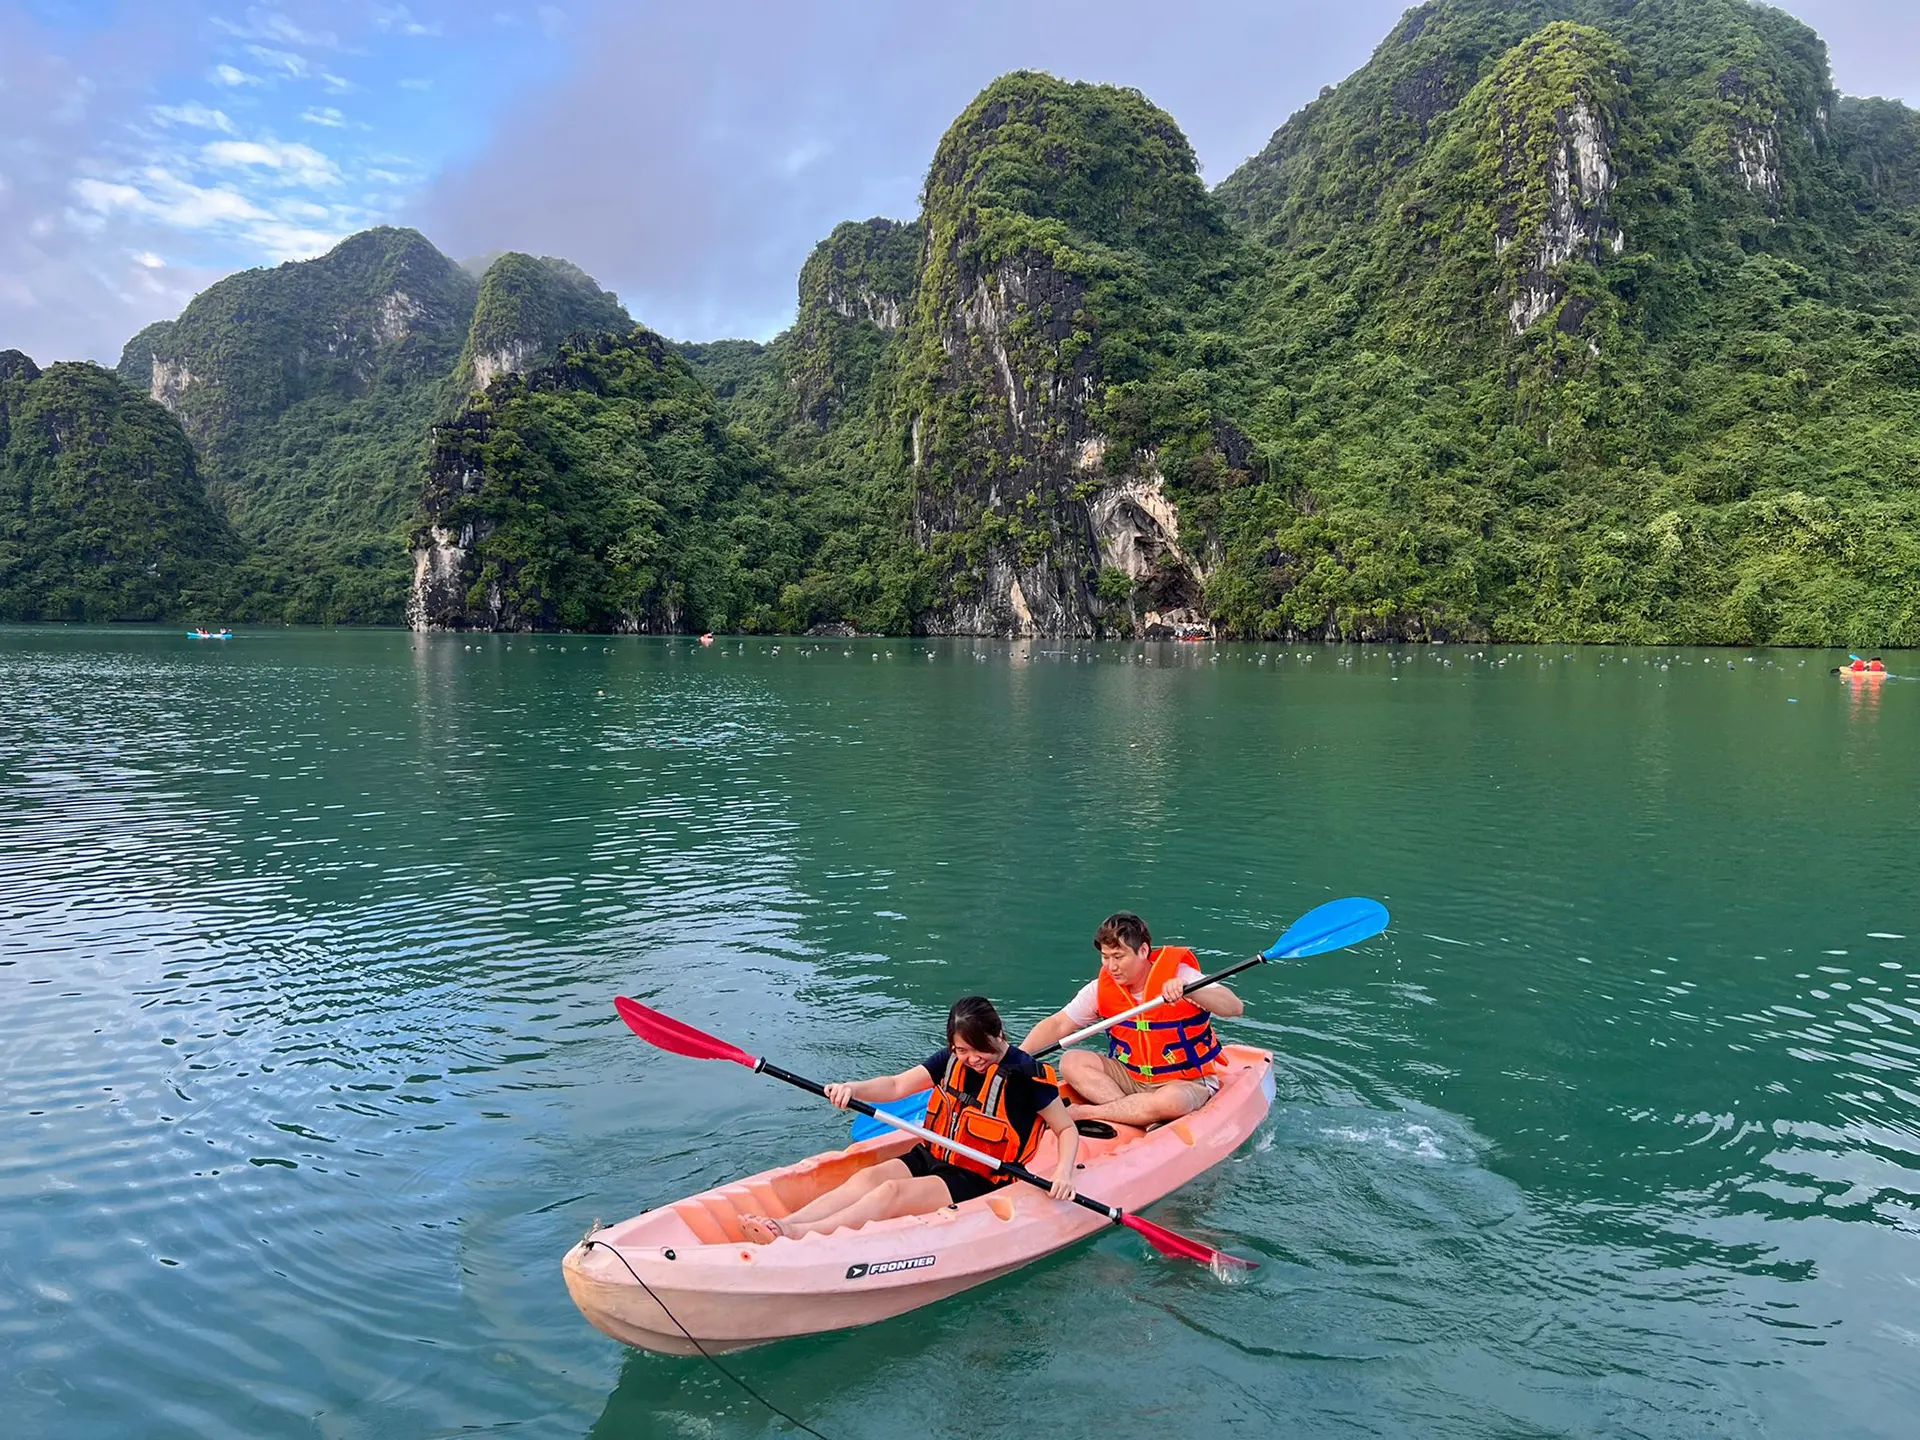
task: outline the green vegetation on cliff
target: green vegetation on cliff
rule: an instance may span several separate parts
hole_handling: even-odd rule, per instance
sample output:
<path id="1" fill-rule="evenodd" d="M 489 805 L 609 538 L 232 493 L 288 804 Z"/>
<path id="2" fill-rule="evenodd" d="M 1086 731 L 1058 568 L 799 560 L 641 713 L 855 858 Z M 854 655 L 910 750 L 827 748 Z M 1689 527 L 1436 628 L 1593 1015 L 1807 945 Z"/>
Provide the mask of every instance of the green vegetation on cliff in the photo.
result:
<path id="1" fill-rule="evenodd" d="M 766 346 L 735 340 L 679 347 L 730 414 L 766 444 L 785 481 L 777 491 L 761 491 L 764 522 L 796 560 L 770 610 L 755 610 L 747 620 L 756 627 L 798 631 L 824 625 L 904 634 L 927 606 L 930 592 L 925 563 L 909 539 L 907 485 L 887 426 L 899 336 L 912 297 L 922 235 L 917 227 L 871 220 L 843 223 L 815 248 L 801 272 L 796 325 Z"/>
<path id="2" fill-rule="evenodd" d="M 1035 460 L 1032 443 L 1083 438 L 1030 434 L 1022 444 L 1021 401 L 1058 411 L 1065 392 L 1095 380 L 1092 425 L 1125 453 L 1193 434 L 1194 409 L 1207 406 L 1185 379 L 1199 353 L 1219 346 L 1214 327 L 1241 249 L 1199 178 L 1192 149 L 1172 119 L 1134 91 L 1019 71 L 995 81 L 955 120 L 936 151 L 922 197 L 928 239 L 916 306 L 903 347 L 898 415 L 920 419 L 917 465 L 933 485 L 972 481 Z M 975 382 L 1000 349 L 1017 392 L 1011 399 Z M 961 315 L 967 353 L 955 362 L 947 350 Z"/>
<path id="3" fill-rule="evenodd" d="M 859 407 L 889 348 L 892 333 L 900 328 L 912 304 L 922 240 L 921 228 L 883 219 L 843 223 L 815 248 L 800 271 L 798 317 L 788 336 L 784 370 L 793 414 L 824 431 L 841 412 Z"/>
<path id="4" fill-rule="evenodd" d="M 0 352 L 0 620 L 107 620 L 208 619 L 223 614 L 223 586 L 238 547 L 207 501 L 191 447 L 177 424 L 160 406 L 128 388 L 111 372 L 86 363 L 56 363 L 43 372 L 17 351 Z"/>
<path id="5" fill-rule="evenodd" d="M 115 369 L 121 379 L 141 394 L 149 394 L 151 389 L 153 352 L 155 346 L 162 343 L 171 332 L 175 322 L 163 319 L 143 328 L 126 343 Z"/>
<path id="6" fill-rule="evenodd" d="M 1407 13 L 1364 68 L 1304 108 L 1210 195 L 1175 121 L 1134 91 L 1021 72 L 997 79 L 954 121 L 932 159 L 917 220 L 841 224 L 802 267 L 796 325 L 774 341 L 665 346 L 566 262 L 503 254 L 478 284 L 412 231 L 373 230 L 313 262 L 231 277 L 129 343 L 120 371 L 180 417 L 213 497 L 249 546 L 230 582 L 244 614 L 269 619 L 397 621 L 408 593 L 410 533 L 447 624 L 916 629 L 1077 635 L 1205 619 L 1236 636 L 1920 645 L 1920 116 L 1896 102 L 1838 98 L 1818 36 L 1785 13 L 1743 0 L 1434 0 Z"/>
<path id="7" fill-rule="evenodd" d="M 523 371 L 553 360 L 561 341 L 572 335 L 625 334 L 634 323 L 613 293 L 602 290 L 592 278 L 566 260 L 509 252 L 493 260 L 483 275 L 456 378 L 460 391 L 483 387 L 499 374 Z"/>
<path id="8" fill-rule="evenodd" d="M 1397 635 L 1713 643 L 1920 644 L 1920 517 L 1915 216 L 1898 172 L 1907 131 L 1901 116 L 1872 106 L 1846 136 L 1835 136 L 1822 46 L 1798 21 L 1736 0 L 1660 3 L 1439 1 L 1410 13 L 1365 70 L 1297 116 L 1219 193 L 1269 248 L 1268 264 L 1246 287 L 1248 369 L 1224 374 L 1274 479 L 1236 494 L 1219 527 L 1226 556 L 1207 588 L 1213 611 L 1239 634 Z"/>
<path id="9" fill-rule="evenodd" d="M 452 373 L 466 336 L 477 290 L 474 281 L 413 230 L 377 229 L 351 237 L 317 260 L 236 274 L 203 291 L 170 327 L 144 330 L 121 360 L 125 373 L 147 372 L 152 396 L 174 412 L 197 448 L 211 494 L 251 549 L 240 578 L 242 618 L 289 622 L 400 623 L 410 574 L 403 540 L 417 501 L 431 423 L 449 404 Z"/>
<path id="10" fill-rule="evenodd" d="M 765 451 L 728 418 L 686 362 L 651 331 L 565 344 L 553 365 L 497 380 L 438 435 L 419 546 L 449 546 L 444 586 L 424 598 L 424 619 L 438 625 L 508 629 L 655 630 L 771 625 L 771 608 L 799 562 L 788 531 L 768 518 L 770 494 L 780 483 Z"/>

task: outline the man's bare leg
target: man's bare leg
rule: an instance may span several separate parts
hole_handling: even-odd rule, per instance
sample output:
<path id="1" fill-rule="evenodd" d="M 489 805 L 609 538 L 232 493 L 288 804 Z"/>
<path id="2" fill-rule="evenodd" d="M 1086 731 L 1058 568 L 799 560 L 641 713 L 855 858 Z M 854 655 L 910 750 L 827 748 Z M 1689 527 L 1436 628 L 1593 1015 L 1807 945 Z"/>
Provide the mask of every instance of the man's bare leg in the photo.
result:
<path id="1" fill-rule="evenodd" d="M 1102 1058 L 1088 1051 L 1069 1050 L 1062 1056 L 1059 1071 L 1063 1084 L 1072 1088 L 1081 1103 L 1070 1107 L 1075 1114 L 1084 1114 L 1083 1105 L 1105 1104 L 1118 1099 L 1126 1093 L 1119 1081 L 1111 1074 Z"/>
<path id="2" fill-rule="evenodd" d="M 1122 1096 L 1107 1102 L 1069 1107 L 1073 1119 L 1097 1120 L 1143 1127 L 1175 1119 L 1190 1113 L 1204 1103 L 1194 1095 L 1198 1087 L 1186 1082 L 1173 1082 L 1154 1088 Z"/>

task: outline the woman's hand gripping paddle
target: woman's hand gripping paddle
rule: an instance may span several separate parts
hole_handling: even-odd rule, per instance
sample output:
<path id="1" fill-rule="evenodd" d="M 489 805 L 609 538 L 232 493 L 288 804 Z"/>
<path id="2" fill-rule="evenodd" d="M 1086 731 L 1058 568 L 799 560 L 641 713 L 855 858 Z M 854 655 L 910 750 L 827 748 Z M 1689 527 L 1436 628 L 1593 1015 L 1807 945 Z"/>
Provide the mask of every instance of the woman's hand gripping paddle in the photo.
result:
<path id="1" fill-rule="evenodd" d="M 1187 995 L 1265 962 L 1314 956 L 1364 941 L 1384 932 L 1390 922 L 1389 912 L 1379 902 L 1362 897 L 1350 897 L 1324 903 L 1301 917 L 1268 948 L 1256 956 L 1188 984 L 1182 992 Z M 1115 1017 L 1103 1018 L 1041 1050 L 1033 1058 L 1042 1059 L 1166 1003 L 1158 995 Z M 920 1092 L 887 1104 L 888 1112 L 914 1121 L 925 1116 L 928 1092 Z M 853 1123 L 851 1134 L 856 1141 L 884 1134 L 883 1124 L 864 1117 Z"/>
<path id="2" fill-rule="evenodd" d="M 621 995 L 614 1002 L 619 1015 L 637 1035 L 660 1048 L 691 1058 L 728 1060 L 825 1098 L 824 1087 Z M 1258 1268 L 1253 1264 L 1114 1207 L 1076 1193 L 1073 1202 L 1139 1234 L 1160 1253 L 1212 1266 Z M 1011 1177 L 1050 1191 L 1052 1182 L 1017 1164 L 1003 1161 L 951 1141 L 909 1120 L 883 1113 L 864 1101 L 853 1100 L 849 1108 L 931 1143 L 945 1147 Z"/>

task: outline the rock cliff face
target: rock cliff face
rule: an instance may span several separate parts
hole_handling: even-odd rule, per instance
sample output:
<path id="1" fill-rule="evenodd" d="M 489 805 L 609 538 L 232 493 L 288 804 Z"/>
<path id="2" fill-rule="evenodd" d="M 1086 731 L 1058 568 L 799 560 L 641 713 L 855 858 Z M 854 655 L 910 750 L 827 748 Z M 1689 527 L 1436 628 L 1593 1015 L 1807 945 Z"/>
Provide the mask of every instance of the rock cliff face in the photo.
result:
<path id="1" fill-rule="evenodd" d="M 414 508 L 431 419 L 442 410 L 475 306 L 476 282 L 411 230 L 377 229 L 351 237 L 318 259 L 235 274 L 198 295 L 177 320 L 150 327 L 128 344 L 119 369 L 176 417 L 195 445 L 211 498 L 259 553 L 264 589 L 275 598 L 263 618 L 398 624 L 407 590 L 402 527 Z"/>
<path id="2" fill-rule="evenodd" d="M 0 620 L 153 620 L 198 610 L 202 619 L 218 613 L 219 594 L 237 550 L 231 534 L 208 504 L 188 441 L 172 417 L 107 371 L 86 363 L 56 363 L 43 372 L 24 353 L 0 351 Z"/>
<path id="3" fill-rule="evenodd" d="M 472 593 L 479 576 L 478 550 L 495 529 L 493 519 L 475 505 L 485 479 L 485 455 L 492 428 L 492 413 L 484 404 L 472 404 L 451 422 L 436 428 L 421 497 L 422 521 L 412 537 L 413 575 L 406 608 L 407 624 L 414 630 L 472 629 L 477 630 L 526 629 L 519 616 L 508 614 L 504 590 L 497 577 L 477 595 Z"/>
<path id="4" fill-rule="evenodd" d="M 728 570 L 750 538 L 734 530 L 757 488 L 770 482 L 766 458 L 733 432 L 712 395 L 668 344 L 650 331 L 564 342 L 555 361 L 524 374 L 498 377 L 450 423 L 436 428 L 413 549 L 413 581 L 406 614 L 415 629 L 655 631 L 724 623 L 753 599 Z M 578 442 L 588 429 L 603 443 L 596 448 Z"/>
<path id="5" fill-rule="evenodd" d="M 562 341 L 571 335 L 626 334 L 634 324 L 619 300 L 571 262 L 510 252 L 495 259 L 484 272 L 460 364 L 458 383 L 462 390 L 483 390 L 501 375 L 518 374 L 554 358 Z"/>
<path id="6" fill-rule="evenodd" d="M 174 321 L 162 320 L 146 327 L 131 338 L 126 344 L 115 368 L 120 378 L 140 393 L 151 394 L 153 379 L 153 353 L 155 346 L 163 343 L 173 328 Z"/>
<path id="7" fill-rule="evenodd" d="M 1563 22 L 1549 26 L 1508 52 L 1465 102 L 1466 124 L 1480 126 L 1491 179 L 1495 250 L 1504 258 L 1509 276 L 1504 306 L 1513 335 L 1521 335 L 1561 305 L 1567 294 L 1563 268 L 1575 260 L 1596 266 L 1625 250 L 1626 239 L 1610 210 L 1618 178 L 1613 152 L 1625 95 L 1626 52 L 1600 31 Z M 1576 333 L 1584 312 L 1561 314 L 1561 329 Z"/>
<path id="8" fill-rule="evenodd" d="M 443 379 L 459 352 L 473 309 L 476 288 L 470 278 L 415 231 L 379 229 L 353 236 L 319 259 L 233 275 L 200 294 L 170 327 L 151 327 L 135 338 L 148 357 L 151 396 L 177 415 L 197 445 L 220 461 L 229 446 L 302 403 L 319 397 L 339 401 L 362 398 L 374 390 Z M 133 372 L 141 368 L 139 353 L 132 347 L 122 360 Z"/>
<path id="9" fill-rule="evenodd" d="M 1191 151 L 1172 120 L 1130 92 L 1023 74 L 997 80 L 955 123 L 937 151 L 927 184 L 927 246 L 900 362 L 900 425 L 911 469 L 913 535 L 940 573 L 940 593 L 920 623 L 930 633 L 1062 637 L 1133 631 L 1142 618 L 1132 603 L 1132 582 L 1166 575 L 1168 592 L 1197 603 L 1204 575 L 1192 548 L 1179 545 L 1178 503 L 1161 470 L 1154 421 L 1114 402 L 1145 397 L 1157 371 L 1171 367 L 1155 331 L 1167 295 L 1185 290 L 1190 300 L 1207 294 L 1194 272 L 1210 267 L 1217 282 L 1233 252 L 1222 221 L 1198 181 Z"/>
<path id="10" fill-rule="evenodd" d="M 563 341 L 625 323 L 612 297 L 561 263 L 503 255 L 479 288 L 411 232 L 372 231 L 317 262 L 233 278 L 128 345 L 123 372 L 189 426 L 211 491 L 253 543 L 246 572 L 261 618 L 546 629 L 834 628 L 999 635 L 1149 634 L 1196 622 L 1235 636 L 1920 644 L 1910 584 L 1920 556 L 1920 117 L 1894 102 L 1836 100 L 1819 38 L 1783 12 L 1743 0 L 1433 0 L 1407 13 L 1365 67 L 1288 120 L 1262 152 L 1208 196 L 1174 122 L 1136 93 L 1018 73 L 987 87 L 940 142 L 916 221 L 843 224 L 806 263 L 795 327 L 775 340 L 666 347 L 643 334 Z M 21 553 L 0 532 L 0 574 Z"/>
<path id="11" fill-rule="evenodd" d="M 892 334 L 901 328 L 911 301 L 922 242 L 921 228 L 884 219 L 841 223 L 810 255 L 799 276 L 799 307 L 784 361 L 793 414 L 821 432 L 862 398 L 887 349 Z"/>

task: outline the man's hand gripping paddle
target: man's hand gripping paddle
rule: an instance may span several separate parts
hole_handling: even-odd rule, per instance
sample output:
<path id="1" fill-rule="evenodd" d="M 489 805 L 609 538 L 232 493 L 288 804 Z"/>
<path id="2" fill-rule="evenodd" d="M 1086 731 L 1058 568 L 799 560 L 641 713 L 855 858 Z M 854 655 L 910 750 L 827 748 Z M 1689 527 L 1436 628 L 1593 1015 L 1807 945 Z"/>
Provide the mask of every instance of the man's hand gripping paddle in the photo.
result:
<path id="1" fill-rule="evenodd" d="M 614 1000 L 617 1011 L 633 1032 L 657 1047 L 689 1058 L 731 1061 L 824 1098 L 824 1087 L 621 995 Z M 1257 1268 L 1251 1263 L 1078 1193 L 1072 1202 L 1140 1235 L 1160 1253 L 1212 1266 Z M 1049 1191 L 1052 1182 L 1015 1163 L 1002 1161 L 942 1137 L 916 1123 L 875 1109 L 865 1101 L 852 1100 L 850 1108 L 933 1144 L 943 1146 L 1016 1179 Z"/>
<path id="2" fill-rule="evenodd" d="M 1225 980 L 1255 966 L 1277 960 L 1309 957 L 1350 945 L 1382 933 L 1390 921 L 1386 907 L 1370 899 L 1355 897 L 1324 903 L 1295 922 L 1271 947 L 1255 956 L 1188 984 L 1181 993 L 1186 995 Z M 1032 1056 L 1037 1061 L 1165 1004 L 1158 994 L 1136 1007 L 1067 1035 Z"/>
<path id="3" fill-rule="evenodd" d="M 1350 897 L 1324 903 L 1301 917 L 1263 953 L 1190 983 L 1182 992 L 1187 995 L 1256 966 L 1270 961 L 1311 957 L 1367 940 L 1383 932 L 1389 924 L 1389 912 L 1379 902 L 1362 897 Z M 1103 1019 L 1044 1048 L 1032 1058 L 1041 1059 L 1164 1004 L 1158 995 L 1118 1016 Z M 890 1114 L 911 1119 L 924 1118 L 928 1097 L 925 1091 L 882 1106 Z M 876 1117 L 854 1121 L 851 1134 L 855 1140 L 869 1139 L 884 1132 Z"/>

